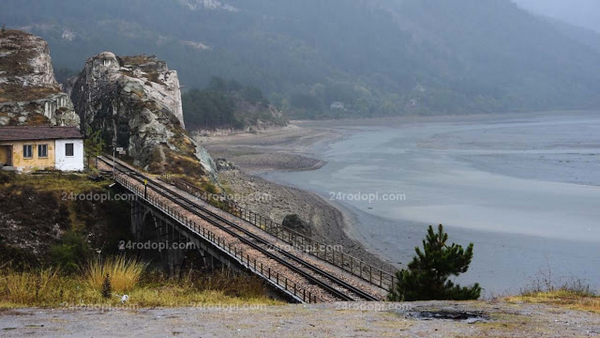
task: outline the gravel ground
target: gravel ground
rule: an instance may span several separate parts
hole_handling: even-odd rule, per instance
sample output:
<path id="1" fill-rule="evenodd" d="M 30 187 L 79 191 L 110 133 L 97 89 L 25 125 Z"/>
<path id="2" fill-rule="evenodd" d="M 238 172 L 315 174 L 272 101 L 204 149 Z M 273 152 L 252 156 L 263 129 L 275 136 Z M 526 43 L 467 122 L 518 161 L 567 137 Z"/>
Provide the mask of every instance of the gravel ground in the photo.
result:
<path id="1" fill-rule="evenodd" d="M 311 305 L 257 306 L 222 307 L 218 305 L 189 308 L 125 310 L 71 309 L 0 309 L 0 336 L 7 337 L 276 337 L 505 337 L 600 337 L 600 315 L 548 306 L 529 304 L 511 304 L 499 302 L 471 302 L 461 303 L 439 302 L 419 302 L 415 303 L 342 303 Z M 431 318 L 442 315 L 456 319 L 443 319 Z"/>

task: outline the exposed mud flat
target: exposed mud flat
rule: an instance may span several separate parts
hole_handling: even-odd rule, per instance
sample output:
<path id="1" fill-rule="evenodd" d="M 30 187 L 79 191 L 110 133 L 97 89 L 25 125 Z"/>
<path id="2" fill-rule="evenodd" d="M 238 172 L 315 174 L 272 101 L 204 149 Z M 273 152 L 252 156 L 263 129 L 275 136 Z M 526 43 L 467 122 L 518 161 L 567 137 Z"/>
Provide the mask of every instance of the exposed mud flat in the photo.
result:
<path id="1" fill-rule="evenodd" d="M 401 266 L 410 260 L 425 234 L 427 226 L 443 223 L 450 235 L 450 241 L 465 245 L 473 241 L 475 255 L 468 273 L 459 276 L 458 281 L 463 284 L 478 282 L 484 287 L 486 296 L 513 294 L 541 280 L 548 280 L 556 286 L 580 280 L 596 291 L 600 290 L 600 279 L 598 245 L 600 241 L 600 170 L 600 114 L 596 112 L 564 112 L 560 113 L 527 113 L 502 115 L 432 118 L 419 120 L 365 121 L 363 126 L 343 121 L 328 127 L 348 136 L 316 148 L 316 156 L 329 162 L 321 170 L 301 172 L 270 172 L 260 176 L 266 179 L 308 190 L 327 198 L 335 191 L 334 200 L 352 212 L 359 220 L 346 232 L 370 250 Z M 369 200 L 349 198 L 359 192 L 365 194 L 404 194 L 405 200 Z"/>
<path id="2" fill-rule="evenodd" d="M 327 128 L 308 128 L 302 127 L 302 122 L 281 128 L 272 128 L 253 133 L 245 133 L 224 135 L 202 136 L 196 136 L 196 140 L 206 147 L 214 158 L 224 158 L 234 163 L 246 172 L 253 173 L 272 171 L 300 171 L 320 169 L 327 162 L 313 158 L 312 147 L 317 143 L 338 138 L 341 134 Z"/>

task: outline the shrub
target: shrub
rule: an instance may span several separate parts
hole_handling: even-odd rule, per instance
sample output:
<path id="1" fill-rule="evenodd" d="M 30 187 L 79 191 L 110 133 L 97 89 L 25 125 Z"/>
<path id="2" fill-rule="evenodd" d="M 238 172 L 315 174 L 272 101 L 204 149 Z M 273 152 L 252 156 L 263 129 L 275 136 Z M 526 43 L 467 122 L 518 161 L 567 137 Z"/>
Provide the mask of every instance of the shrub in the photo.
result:
<path id="1" fill-rule="evenodd" d="M 301 233 L 308 234 L 310 231 L 310 226 L 300 218 L 300 216 L 296 214 L 290 214 L 286 216 L 285 215 L 284 221 L 283 219 L 282 225 L 287 228 Z"/>
<path id="2" fill-rule="evenodd" d="M 0 171 L 0 184 L 5 184 L 11 182 L 14 176 L 14 174 Z"/>
<path id="3" fill-rule="evenodd" d="M 91 255 L 91 250 L 87 242 L 86 236 L 73 231 L 69 231 L 63 237 L 60 244 L 50 247 L 50 254 L 52 265 L 60 267 L 63 270 L 68 273 L 73 273 L 79 271 L 81 267 Z"/>

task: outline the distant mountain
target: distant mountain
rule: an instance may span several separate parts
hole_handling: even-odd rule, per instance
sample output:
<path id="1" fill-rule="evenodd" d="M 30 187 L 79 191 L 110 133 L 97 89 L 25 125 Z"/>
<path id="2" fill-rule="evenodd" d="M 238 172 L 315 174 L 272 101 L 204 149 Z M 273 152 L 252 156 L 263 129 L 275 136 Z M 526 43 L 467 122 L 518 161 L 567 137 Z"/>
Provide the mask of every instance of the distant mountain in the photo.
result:
<path id="1" fill-rule="evenodd" d="M 586 109 L 600 106 L 600 51 L 552 23 L 528 13 L 508 0 L 298 0 L 128 0 L 51 1 L 45 0 L 3 0 L 0 4 L 0 19 L 11 28 L 26 28 L 49 41 L 56 68 L 80 69 L 87 57 L 109 49 L 119 54 L 155 54 L 179 72 L 181 81 L 187 89 L 206 87 L 212 76 L 235 79 L 242 83 L 258 86 L 272 103 L 293 117 L 311 118 L 408 114 L 446 114 L 558 109 Z"/>
<path id="2" fill-rule="evenodd" d="M 588 46 L 592 48 L 596 51 L 600 53 L 600 34 L 593 30 L 576 26 L 554 19 L 550 18 L 546 18 L 549 22 L 555 26 L 558 30 L 570 38 L 575 40 Z"/>
<path id="3" fill-rule="evenodd" d="M 566 23 L 580 27 L 600 33 L 600 2 L 597 0 L 571 0 L 567 1 L 563 0 L 510 0 L 516 3 L 521 7 L 534 13 L 556 19 Z"/>

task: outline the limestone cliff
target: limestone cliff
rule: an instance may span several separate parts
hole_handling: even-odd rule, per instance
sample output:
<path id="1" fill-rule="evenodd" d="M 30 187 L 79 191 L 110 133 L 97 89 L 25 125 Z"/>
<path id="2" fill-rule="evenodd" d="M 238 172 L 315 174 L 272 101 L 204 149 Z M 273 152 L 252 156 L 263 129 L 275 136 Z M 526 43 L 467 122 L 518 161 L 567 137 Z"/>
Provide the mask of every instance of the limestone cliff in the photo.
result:
<path id="1" fill-rule="evenodd" d="M 201 147 L 185 133 L 180 90 L 177 72 L 168 69 L 166 63 L 153 56 L 133 56 L 119 57 L 110 52 L 104 52 L 87 60 L 85 68 L 73 82 L 68 91 L 82 122 L 82 129 L 101 130 L 103 138 L 108 146 L 123 147 L 136 165 L 154 173 L 164 173 L 183 174 L 199 177 L 215 177 L 214 163 Z"/>
<path id="2" fill-rule="evenodd" d="M 8 30 L 0 33 L 0 126 L 7 125 L 45 125 L 78 126 L 80 122 L 69 97 L 62 91 L 55 79 L 48 44 L 41 38 L 21 31 L 13 30 Z"/>

